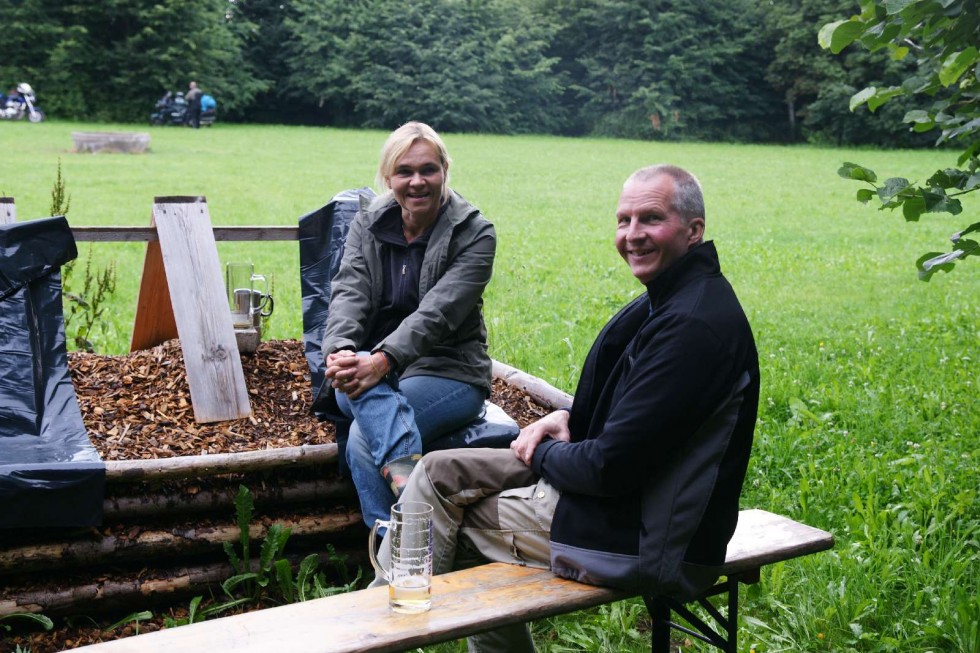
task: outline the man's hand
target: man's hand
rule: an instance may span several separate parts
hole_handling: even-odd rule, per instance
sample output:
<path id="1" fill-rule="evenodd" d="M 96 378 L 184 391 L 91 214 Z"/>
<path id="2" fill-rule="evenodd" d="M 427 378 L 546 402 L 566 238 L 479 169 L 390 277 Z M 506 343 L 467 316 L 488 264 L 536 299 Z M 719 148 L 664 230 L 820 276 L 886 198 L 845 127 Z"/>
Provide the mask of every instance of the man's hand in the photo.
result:
<path id="1" fill-rule="evenodd" d="M 521 430 L 517 438 L 511 442 L 510 447 L 518 459 L 529 465 L 535 449 L 540 442 L 547 437 L 565 442 L 570 441 L 570 432 L 568 428 L 568 424 L 570 413 L 564 409 L 549 414 Z"/>
<path id="2" fill-rule="evenodd" d="M 327 355 L 325 376 L 332 380 L 331 386 L 341 392 L 346 393 L 351 400 L 355 399 L 367 390 L 376 385 L 387 372 L 388 364 L 386 357 L 381 353 L 359 355 L 349 350 L 341 350 Z"/>

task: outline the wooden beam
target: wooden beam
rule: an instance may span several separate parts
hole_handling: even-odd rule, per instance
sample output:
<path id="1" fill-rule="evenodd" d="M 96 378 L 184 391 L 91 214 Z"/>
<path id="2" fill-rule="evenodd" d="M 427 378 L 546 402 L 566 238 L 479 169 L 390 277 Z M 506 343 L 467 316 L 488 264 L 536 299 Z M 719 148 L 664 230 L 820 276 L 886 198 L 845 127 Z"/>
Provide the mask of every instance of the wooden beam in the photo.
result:
<path id="1" fill-rule="evenodd" d="M 124 226 L 77 226 L 71 228 L 77 242 L 148 242 L 158 240 L 157 228 L 153 226 L 144 227 Z M 284 226 L 214 226 L 212 229 L 215 240 L 220 242 L 231 241 L 291 241 L 298 240 L 298 227 Z"/>

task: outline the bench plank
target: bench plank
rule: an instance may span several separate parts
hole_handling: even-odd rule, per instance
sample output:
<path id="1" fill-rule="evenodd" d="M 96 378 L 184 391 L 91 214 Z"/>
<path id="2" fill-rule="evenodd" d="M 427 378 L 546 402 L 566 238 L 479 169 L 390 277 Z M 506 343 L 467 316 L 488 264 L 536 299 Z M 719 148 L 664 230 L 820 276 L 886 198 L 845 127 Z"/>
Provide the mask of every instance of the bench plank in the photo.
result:
<path id="1" fill-rule="evenodd" d="M 456 639 L 502 625 L 527 621 L 555 613 L 558 605 L 563 613 L 587 608 L 628 597 L 628 592 L 596 587 L 556 578 L 550 571 L 526 568 L 502 563 L 494 563 L 438 576 L 433 579 L 432 609 L 426 613 L 411 615 L 392 613 L 388 607 L 388 588 L 380 587 L 217 619 L 205 622 L 84 647 L 76 650 L 104 653 L 177 653 L 231 651 L 238 653 L 266 653 L 277 650 L 314 653 L 343 653 L 400 651 L 428 644 Z"/>
<path id="2" fill-rule="evenodd" d="M 736 531 L 728 545 L 725 564 L 722 569 L 722 574 L 729 575 L 749 570 L 757 569 L 762 566 L 833 548 L 834 540 L 832 534 L 827 532 L 770 512 L 758 509 L 748 509 L 740 512 Z"/>
<path id="3" fill-rule="evenodd" d="M 265 653 L 276 650 L 304 653 L 392 652 L 452 640 L 501 626 L 577 611 L 637 595 L 631 592 L 587 585 L 555 577 L 551 572 L 501 563 L 494 563 L 434 577 L 431 611 L 413 616 L 390 612 L 386 586 L 232 616 L 75 649 L 89 653 L 179 653 L 229 651 L 237 653 Z M 757 570 L 761 566 L 832 548 L 833 535 L 763 510 L 742 510 L 736 532 L 730 544 L 723 573 L 730 575 Z"/>

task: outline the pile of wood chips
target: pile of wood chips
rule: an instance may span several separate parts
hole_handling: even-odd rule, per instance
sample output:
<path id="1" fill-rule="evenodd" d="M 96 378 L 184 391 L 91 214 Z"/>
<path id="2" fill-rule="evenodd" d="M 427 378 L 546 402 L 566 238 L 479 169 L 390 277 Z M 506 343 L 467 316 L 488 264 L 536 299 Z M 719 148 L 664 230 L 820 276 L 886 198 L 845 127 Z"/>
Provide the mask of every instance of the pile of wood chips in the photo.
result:
<path id="1" fill-rule="evenodd" d="M 248 418 L 207 424 L 195 423 L 180 343 L 176 339 L 150 349 L 123 356 L 106 356 L 77 352 L 69 353 L 69 366 L 85 425 L 96 448 L 105 460 L 129 460 L 205 454 L 228 453 L 334 442 L 334 426 L 329 422 L 320 422 L 310 411 L 312 393 L 309 369 L 300 340 L 263 341 L 253 355 L 240 357 L 253 413 Z M 548 412 L 525 393 L 499 380 L 494 380 L 492 399 L 523 427 Z"/>

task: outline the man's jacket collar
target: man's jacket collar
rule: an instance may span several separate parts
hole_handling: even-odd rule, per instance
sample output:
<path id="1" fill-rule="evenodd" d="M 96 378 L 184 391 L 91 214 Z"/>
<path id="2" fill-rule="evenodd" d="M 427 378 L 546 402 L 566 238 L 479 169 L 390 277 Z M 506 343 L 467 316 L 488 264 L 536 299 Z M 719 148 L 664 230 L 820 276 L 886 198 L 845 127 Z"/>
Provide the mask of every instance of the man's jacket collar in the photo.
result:
<path id="1" fill-rule="evenodd" d="M 720 267 L 715 246 L 713 241 L 707 241 L 694 247 L 646 285 L 648 295 L 652 309 L 655 310 L 678 289 L 684 286 L 691 280 L 705 276 L 720 274 Z"/>

